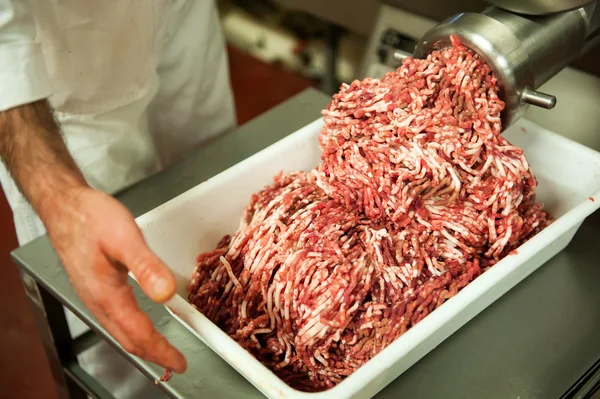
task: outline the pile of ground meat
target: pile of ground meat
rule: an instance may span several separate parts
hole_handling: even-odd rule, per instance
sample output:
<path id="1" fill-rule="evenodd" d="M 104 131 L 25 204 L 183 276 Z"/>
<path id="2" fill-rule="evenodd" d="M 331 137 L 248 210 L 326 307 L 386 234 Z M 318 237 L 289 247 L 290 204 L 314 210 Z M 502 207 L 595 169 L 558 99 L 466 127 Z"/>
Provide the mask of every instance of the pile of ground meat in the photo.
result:
<path id="1" fill-rule="evenodd" d="M 432 53 L 424 60 L 407 58 L 399 69 L 380 79 L 367 79 L 343 86 L 324 113 L 325 125 L 320 136 L 322 163 L 312 171 L 276 176 L 273 184 L 253 196 L 236 233 L 223 239 L 214 251 L 199 255 L 190 287 L 189 302 L 291 386 L 306 391 L 320 391 L 333 387 L 486 270 L 550 223 L 551 219 L 535 201 L 536 180 L 521 150 L 500 136 L 503 103 L 498 97 L 498 84 L 491 70 L 481 58 L 455 40 L 452 46 Z"/>

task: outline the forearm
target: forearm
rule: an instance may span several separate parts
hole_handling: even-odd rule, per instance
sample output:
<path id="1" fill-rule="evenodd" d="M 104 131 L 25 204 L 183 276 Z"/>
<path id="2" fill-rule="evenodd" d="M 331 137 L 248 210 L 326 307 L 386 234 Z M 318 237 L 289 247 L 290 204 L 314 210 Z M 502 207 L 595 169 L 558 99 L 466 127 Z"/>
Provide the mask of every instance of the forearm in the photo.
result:
<path id="1" fill-rule="evenodd" d="M 59 128 L 56 124 L 51 110 L 46 100 L 42 100 L 14 108 L 0 113 L 0 156 L 19 188 L 38 214 L 44 223 L 57 214 L 56 210 L 70 198 L 87 185 L 83 176 L 70 154 L 60 134 Z"/>

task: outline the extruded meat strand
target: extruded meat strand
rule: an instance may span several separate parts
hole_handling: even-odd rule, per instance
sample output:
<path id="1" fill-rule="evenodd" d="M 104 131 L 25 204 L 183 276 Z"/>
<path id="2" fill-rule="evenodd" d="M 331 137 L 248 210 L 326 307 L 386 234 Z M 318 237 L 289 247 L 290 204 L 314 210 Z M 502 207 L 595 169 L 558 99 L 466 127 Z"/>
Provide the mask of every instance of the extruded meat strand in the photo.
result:
<path id="1" fill-rule="evenodd" d="M 499 100 L 497 82 L 489 67 L 480 57 L 457 42 L 453 47 L 432 54 L 425 60 L 407 59 L 399 70 L 380 79 L 368 79 L 343 86 L 324 113 L 325 127 L 320 137 L 323 161 L 319 168 L 319 184 L 328 195 L 364 213 L 373 220 L 389 220 L 399 226 L 415 220 L 426 227 L 441 232 L 446 239 L 441 245 L 449 250 L 458 246 L 463 251 L 472 251 L 493 241 L 485 255 L 497 261 L 545 222 L 546 215 L 534 204 L 536 180 L 521 149 L 510 144 L 501 134 L 500 114 L 505 104 Z"/>
<path id="2" fill-rule="evenodd" d="M 306 391 L 320 391 L 333 387 L 485 271 L 550 223 L 551 219 L 534 200 L 537 182 L 522 151 L 500 136 L 503 103 L 498 97 L 498 84 L 489 67 L 474 53 L 455 40 L 451 47 L 431 53 L 426 60 L 406 59 L 401 67 L 381 79 L 367 79 L 344 85 L 324 112 L 325 125 L 320 136 L 322 162 L 315 170 L 275 176 L 274 183 L 253 196 L 237 231 L 220 242 L 215 250 L 199 255 L 189 291 L 189 302 L 291 386 Z"/>

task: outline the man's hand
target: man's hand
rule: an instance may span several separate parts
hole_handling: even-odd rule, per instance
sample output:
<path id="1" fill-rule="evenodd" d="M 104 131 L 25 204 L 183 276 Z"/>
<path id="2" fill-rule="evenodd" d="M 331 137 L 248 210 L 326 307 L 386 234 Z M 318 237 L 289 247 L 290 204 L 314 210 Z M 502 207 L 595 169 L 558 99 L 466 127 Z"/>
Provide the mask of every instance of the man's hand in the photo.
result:
<path id="1" fill-rule="evenodd" d="M 41 100 L 0 112 L 0 156 L 15 181 L 42 221 L 57 252 L 79 296 L 99 321 L 127 351 L 174 371 L 183 372 L 186 367 L 186 359 L 155 330 L 149 318 L 137 306 L 131 288 L 127 283 L 127 273 L 131 270 L 146 294 L 156 302 L 166 302 L 175 292 L 174 278 L 163 263 L 149 250 L 131 214 L 115 199 L 89 187 L 63 141 L 47 101 Z"/>
<path id="2" fill-rule="evenodd" d="M 110 196 L 90 188 L 81 188 L 66 197 L 68 201 L 46 220 L 46 226 L 51 241 L 67 272 L 76 291 L 88 308 L 115 339 L 129 352 L 181 374 L 186 368 L 186 360 L 154 327 L 149 317 L 138 308 L 127 275 L 130 270 L 147 296 L 161 304 L 173 296 L 176 288 L 174 278 L 163 262 L 149 250 L 140 231 L 133 218 L 126 208 Z"/>

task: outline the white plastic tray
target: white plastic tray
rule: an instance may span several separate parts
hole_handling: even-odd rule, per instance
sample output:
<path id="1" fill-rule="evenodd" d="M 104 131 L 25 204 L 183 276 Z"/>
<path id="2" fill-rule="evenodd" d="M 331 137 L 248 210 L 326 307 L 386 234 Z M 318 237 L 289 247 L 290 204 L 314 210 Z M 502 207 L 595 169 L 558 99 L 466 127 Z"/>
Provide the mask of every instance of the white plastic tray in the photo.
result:
<path id="1" fill-rule="evenodd" d="M 308 170 L 319 164 L 320 156 L 317 139 L 323 121 L 319 119 L 271 146 L 137 219 L 151 248 L 170 266 L 177 279 L 178 293 L 167 305 L 171 314 L 232 366 L 265 395 L 270 398 L 336 398 L 370 398 L 494 301 L 564 248 L 570 241 L 583 220 L 600 206 L 600 153 L 545 130 L 530 122 L 522 120 L 503 134 L 513 143 L 523 149 L 539 181 L 538 198 L 557 220 L 550 226 L 518 249 L 518 254 L 509 256 L 474 281 L 333 389 L 319 393 L 303 393 L 289 387 L 188 303 L 186 288 L 192 273 L 197 255 L 204 251 L 212 250 L 224 235 L 233 233 L 238 226 L 242 213 L 252 194 L 271 182 L 274 175 L 280 171 Z"/>

